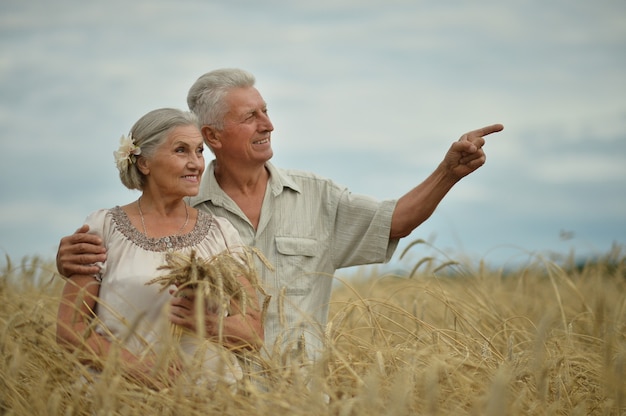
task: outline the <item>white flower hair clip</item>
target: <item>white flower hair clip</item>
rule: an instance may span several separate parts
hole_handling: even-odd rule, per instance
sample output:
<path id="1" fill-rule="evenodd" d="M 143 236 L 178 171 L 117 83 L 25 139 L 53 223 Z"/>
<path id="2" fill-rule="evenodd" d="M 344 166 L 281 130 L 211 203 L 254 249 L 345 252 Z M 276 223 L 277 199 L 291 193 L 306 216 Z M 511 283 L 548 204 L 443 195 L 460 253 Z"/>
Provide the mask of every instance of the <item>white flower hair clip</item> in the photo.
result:
<path id="1" fill-rule="evenodd" d="M 135 145 L 131 132 L 128 136 L 122 135 L 120 139 L 120 145 L 117 151 L 114 152 L 114 156 L 117 166 L 120 171 L 124 171 L 128 168 L 129 164 L 134 164 L 136 161 L 136 157 L 141 154 L 141 148 Z"/>

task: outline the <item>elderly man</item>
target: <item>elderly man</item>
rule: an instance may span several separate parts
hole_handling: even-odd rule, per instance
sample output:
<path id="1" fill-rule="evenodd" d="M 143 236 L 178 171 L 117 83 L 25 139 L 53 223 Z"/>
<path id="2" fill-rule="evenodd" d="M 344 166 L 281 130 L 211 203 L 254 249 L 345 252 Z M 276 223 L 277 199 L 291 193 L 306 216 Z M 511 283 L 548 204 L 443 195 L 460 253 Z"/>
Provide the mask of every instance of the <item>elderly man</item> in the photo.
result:
<path id="1" fill-rule="evenodd" d="M 311 173 L 279 169 L 269 162 L 272 156 L 271 134 L 274 128 L 268 115 L 266 103 L 255 86 L 255 78 L 249 73 L 239 69 L 221 69 L 204 74 L 191 87 L 187 99 L 189 107 L 198 117 L 204 141 L 215 155 L 203 177 L 200 193 L 189 201 L 192 206 L 226 218 L 235 226 L 245 244 L 258 248 L 274 267 L 273 271 L 259 264 L 259 271 L 263 285 L 273 298 L 265 321 L 265 344 L 268 351 L 283 351 L 305 346 L 309 358 L 315 358 L 322 349 L 322 334 L 327 321 L 333 274 L 337 269 L 350 266 L 386 262 L 391 258 L 399 239 L 408 235 L 431 215 L 439 203 L 455 184 L 485 163 L 484 136 L 503 130 L 502 125 L 496 124 L 467 133 L 453 143 L 436 169 L 421 183 L 397 200 L 379 201 L 371 197 L 353 194 L 346 188 Z M 57 257 L 58 270 L 65 275 L 94 273 L 98 270 L 90 264 L 105 260 L 106 254 L 97 237 L 86 234 L 84 226 L 75 233 L 61 240 Z"/>

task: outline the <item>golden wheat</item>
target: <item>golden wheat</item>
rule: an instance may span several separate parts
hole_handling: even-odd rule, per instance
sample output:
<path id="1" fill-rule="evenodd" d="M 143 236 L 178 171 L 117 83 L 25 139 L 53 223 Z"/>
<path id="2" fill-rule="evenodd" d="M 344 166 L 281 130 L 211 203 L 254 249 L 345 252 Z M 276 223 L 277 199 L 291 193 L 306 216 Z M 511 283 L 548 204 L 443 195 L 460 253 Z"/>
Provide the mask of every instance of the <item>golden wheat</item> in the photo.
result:
<path id="1" fill-rule="evenodd" d="M 158 269 L 169 272 L 151 280 L 147 284 L 159 284 L 162 290 L 172 286 L 177 286 L 177 295 L 183 293 L 187 290 L 192 290 L 198 299 L 196 312 L 197 318 L 201 318 L 203 310 L 207 307 L 216 309 L 219 318 L 218 327 L 218 342 L 223 342 L 223 320 L 226 315 L 233 312 L 229 310 L 230 300 L 235 301 L 241 308 L 241 313 L 245 315 L 248 307 L 256 305 L 256 300 L 248 299 L 246 290 L 240 278 L 246 279 L 254 289 L 260 292 L 265 298 L 262 307 L 261 319 L 265 319 L 266 311 L 270 297 L 259 283 L 252 256 L 257 256 L 267 268 L 274 268 L 259 251 L 251 247 L 243 247 L 238 255 L 228 250 L 206 259 L 197 256 L 193 249 L 188 256 L 178 252 L 167 253 L 166 263 Z M 180 339 L 180 332 L 176 338 Z M 202 328 L 202 324 L 197 327 Z"/>
<path id="2" fill-rule="evenodd" d="M 113 360 L 106 363 L 101 377 L 93 378 L 73 355 L 58 347 L 55 341 L 56 310 L 62 281 L 49 263 L 36 258 L 25 260 L 17 267 L 7 257 L 0 281 L 0 415 L 104 415 L 175 414 L 370 415 L 504 415 L 626 415 L 626 258 L 618 246 L 604 256 L 581 266 L 570 259 L 557 263 L 539 258 L 513 270 L 491 270 L 484 263 L 477 267 L 444 260 L 438 268 L 436 259 L 424 260 L 406 276 L 357 276 L 341 282 L 334 291 L 324 353 L 306 372 L 277 358 L 268 361 L 272 375 L 263 385 L 245 378 L 237 392 L 219 386 L 211 391 L 180 383 L 158 392 L 129 381 Z"/>

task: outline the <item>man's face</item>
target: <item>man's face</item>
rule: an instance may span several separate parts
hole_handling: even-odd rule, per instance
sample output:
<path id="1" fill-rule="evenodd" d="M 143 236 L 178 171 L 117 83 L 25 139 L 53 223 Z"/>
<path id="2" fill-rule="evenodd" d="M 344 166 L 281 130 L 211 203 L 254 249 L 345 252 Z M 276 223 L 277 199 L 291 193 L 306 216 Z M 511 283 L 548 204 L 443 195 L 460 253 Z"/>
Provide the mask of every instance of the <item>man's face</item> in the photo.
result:
<path id="1" fill-rule="evenodd" d="M 267 107 L 265 102 L 258 91 L 252 87 L 246 88 L 237 88 L 230 91 L 225 98 L 229 110 L 224 117 L 224 130 L 215 134 L 220 142 L 218 152 L 225 157 L 242 161 L 264 163 L 274 155 L 271 146 L 271 133 L 274 129 L 267 112 Z"/>

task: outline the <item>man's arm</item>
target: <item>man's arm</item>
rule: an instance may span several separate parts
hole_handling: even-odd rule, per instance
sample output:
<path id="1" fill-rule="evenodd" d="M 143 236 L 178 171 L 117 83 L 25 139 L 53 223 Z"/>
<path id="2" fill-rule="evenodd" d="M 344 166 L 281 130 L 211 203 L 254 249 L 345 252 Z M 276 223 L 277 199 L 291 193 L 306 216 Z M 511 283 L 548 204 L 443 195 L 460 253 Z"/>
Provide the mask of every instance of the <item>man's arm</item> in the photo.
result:
<path id="1" fill-rule="evenodd" d="M 400 198 L 393 213 L 390 234 L 392 239 L 405 237 L 421 224 L 429 218 L 451 188 L 459 181 L 482 166 L 485 162 L 486 158 L 482 148 L 485 143 L 484 136 L 501 131 L 504 127 L 500 124 L 495 124 L 464 134 L 458 141 L 453 143 L 442 161 L 432 174 L 427 177 L 423 182 Z"/>
<path id="2" fill-rule="evenodd" d="M 56 258 L 57 269 L 61 275 L 68 277 L 74 275 L 93 275 L 99 272 L 99 267 L 94 263 L 106 261 L 106 250 L 102 244 L 101 238 L 94 234 L 89 234 L 89 225 L 83 225 L 73 234 L 62 238 L 60 242 Z"/>

